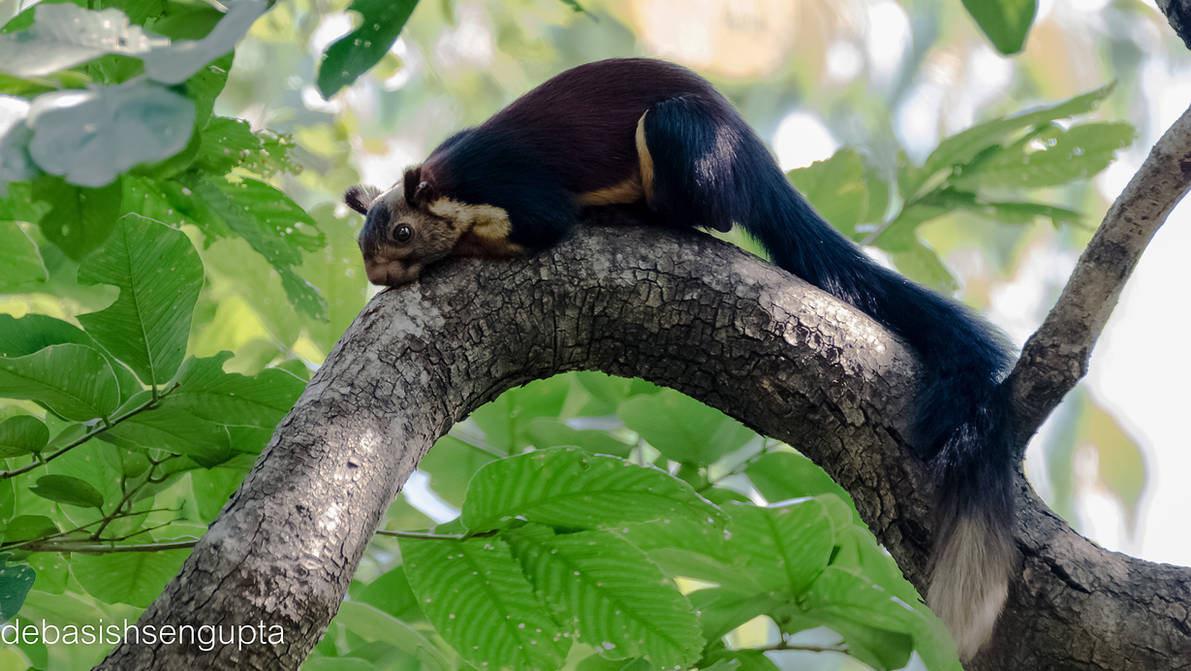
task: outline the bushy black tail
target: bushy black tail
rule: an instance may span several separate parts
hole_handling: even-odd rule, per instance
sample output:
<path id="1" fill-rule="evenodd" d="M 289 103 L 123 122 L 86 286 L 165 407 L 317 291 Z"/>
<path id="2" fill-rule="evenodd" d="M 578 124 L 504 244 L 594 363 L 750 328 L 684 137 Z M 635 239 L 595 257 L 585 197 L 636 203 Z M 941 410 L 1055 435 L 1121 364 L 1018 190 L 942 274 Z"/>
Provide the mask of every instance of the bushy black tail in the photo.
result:
<path id="1" fill-rule="evenodd" d="M 829 226 L 789 183 L 762 143 L 724 99 L 709 94 L 668 100 L 652 107 L 642 122 L 653 168 L 651 206 L 672 219 L 723 230 L 737 222 L 759 240 L 776 264 L 865 312 L 912 347 L 924 369 L 911 441 L 936 472 L 940 493 L 929 605 L 950 627 L 963 657 L 970 658 L 989 637 L 1006 596 L 1009 576 L 1014 564 L 1011 449 L 999 383 L 1010 363 L 1007 346 L 997 332 L 957 302 L 921 287 L 872 261 L 863 251 Z"/>

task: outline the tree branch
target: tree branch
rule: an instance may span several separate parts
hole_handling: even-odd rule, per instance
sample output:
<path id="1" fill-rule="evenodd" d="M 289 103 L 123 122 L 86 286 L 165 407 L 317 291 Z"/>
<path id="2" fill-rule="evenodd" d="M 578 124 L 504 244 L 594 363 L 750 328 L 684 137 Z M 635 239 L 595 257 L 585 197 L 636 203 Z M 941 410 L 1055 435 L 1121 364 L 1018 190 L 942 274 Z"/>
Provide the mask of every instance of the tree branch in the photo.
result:
<path id="1" fill-rule="evenodd" d="M 296 668 L 324 632 L 383 513 L 424 452 L 457 421 L 510 387 L 564 371 L 587 369 L 644 377 L 710 403 L 762 433 L 795 444 L 851 492 L 864 519 L 921 589 L 931 544 L 933 486 L 927 469 L 913 457 L 902 438 L 915 390 L 916 362 L 906 348 L 863 314 L 737 248 L 691 231 L 635 226 L 627 214 L 600 215 L 613 226 L 590 226 L 559 247 L 524 261 L 449 261 L 431 269 L 419 283 L 375 296 L 342 338 L 276 433 L 258 463 L 166 590 L 143 614 L 141 624 L 266 623 L 284 627 L 284 645 L 226 646 L 207 653 L 181 646 L 120 645 L 99 668 L 142 669 Z M 999 655 L 970 668 L 1098 668 L 1095 659 L 1127 659 L 1115 669 L 1170 668 L 1191 662 L 1186 623 L 1191 594 L 1191 569 L 1157 566 L 1104 551 L 1078 536 L 1041 504 L 1021 482 L 1019 542 L 1026 560 L 995 641 Z"/>
<path id="2" fill-rule="evenodd" d="M 1022 453 L 1028 440 L 1068 392 L 1086 374 L 1091 351 L 1139 258 L 1153 236 L 1191 185 L 1191 111 L 1190 107 L 1159 139 L 1138 171 L 1111 207 L 1080 258 L 1060 297 L 1038 330 L 1026 343 L 1018 363 L 1006 381 L 1014 405 L 1016 446 Z"/>

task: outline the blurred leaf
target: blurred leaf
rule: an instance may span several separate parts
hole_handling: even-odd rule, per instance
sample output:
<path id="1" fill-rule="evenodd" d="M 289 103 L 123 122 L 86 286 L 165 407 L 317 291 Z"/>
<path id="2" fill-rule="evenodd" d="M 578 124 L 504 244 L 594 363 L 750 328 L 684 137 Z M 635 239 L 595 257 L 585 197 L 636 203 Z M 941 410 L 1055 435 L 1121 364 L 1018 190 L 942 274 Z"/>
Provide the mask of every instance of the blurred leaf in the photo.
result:
<path id="1" fill-rule="evenodd" d="M 1027 34 L 1037 12 L 1037 0 L 964 0 L 964 7 L 996 48 L 1006 56 L 1021 51 Z"/>
<path id="2" fill-rule="evenodd" d="M 818 161 L 807 167 L 791 170 L 787 175 L 789 179 L 823 217 L 835 228 L 849 238 L 855 235 L 857 225 L 866 221 L 870 210 L 869 203 L 870 186 L 867 182 L 865 166 L 861 157 L 854 149 L 842 149 L 826 160 Z"/>
<path id="3" fill-rule="evenodd" d="M 40 453 L 45 447 L 49 439 L 49 430 L 42 421 L 35 417 L 28 415 L 19 415 L 0 422 L 0 458 L 8 458 L 33 453 Z"/>
<path id="4" fill-rule="evenodd" d="M 254 377 L 224 372 L 223 365 L 233 354 L 225 351 L 213 357 L 186 359 L 176 379 L 179 385 L 162 403 L 162 407 L 179 407 L 198 417 L 222 424 L 257 427 L 272 430 L 293 405 L 305 386 L 303 381 L 280 369 L 266 369 Z"/>
<path id="5" fill-rule="evenodd" d="M 418 465 L 418 469 L 430 475 L 430 488 L 445 501 L 453 506 L 458 507 L 462 505 L 472 476 L 485 465 L 497 459 L 494 455 L 455 436 L 447 435 L 439 439 Z"/>
<path id="6" fill-rule="evenodd" d="M 340 90 L 354 82 L 358 77 L 380 61 L 393 45 L 417 4 L 417 0 L 354 0 L 347 9 L 361 14 L 361 21 L 356 29 L 332 43 L 326 50 L 318 69 L 317 82 L 320 93 L 328 99 Z"/>
<path id="7" fill-rule="evenodd" d="M 67 181 L 81 186 L 98 187 L 111 183 L 119 174 L 138 164 L 160 161 L 177 153 L 186 147 L 193 129 L 195 110 L 192 102 L 167 88 L 143 81 L 135 80 L 127 83 L 84 91 L 70 91 L 45 94 L 34 99 L 28 121 L 34 132 L 29 145 L 30 155 L 41 168 L 50 174 L 63 176 Z"/>
<path id="8" fill-rule="evenodd" d="M 656 668 L 687 668 L 699 657 L 704 641 L 692 606 L 648 559 L 644 553 L 617 535 L 604 531 L 589 531 L 555 536 L 540 527 L 527 527 L 504 533 L 536 590 L 558 610 L 560 622 L 573 622 L 581 640 L 609 656 L 624 657 L 646 656 Z"/>
<path id="9" fill-rule="evenodd" d="M 88 593 L 107 603 L 125 603 L 140 607 L 148 606 L 161 592 L 178 571 L 191 550 L 169 550 L 154 552 L 127 552 L 96 555 L 75 555 L 71 563 L 72 574 Z"/>
<path id="10" fill-rule="evenodd" d="M 890 257 L 897 270 L 910 279 L 916 282 L 946 295 L 954 293 L 959 287 L 959 283 L 939 257 L 935 251 L 916 239 L 908 248 L 892 253 Z"/>
<path id="11" fill-rule="evenodd" d="M 514 518 L 563 527 L 592 529 L 669 517 L 687 518 L 714 525 L 723 518 L 716 507 L 700 497 L 686 484 L 657 469 L 638 466 L 617 458 L 591 455 L 577 448 L 554 448 L 491 462 L 472 478 L 462 510 L 462 521 L 469 530 L 480 531 L 501 527 Z"/>
<path id="12" fill-rule="evenodd" d="M 555 419 L 539 418 L 529 423 L 526 428 L 526 432 L 533 445 L 540 449 L 564 446 L 577 446 L 595 454 L 604 454 L 623 458 L 627 458 L 633 447 L 610 436 L 607 432 L 595 430 L 576 430 Z"/>
<path id="13" fill-rule="evenodd" d="M 60 503 L 82 507 L 101 509 L 103 504 L 103 497 L 94 487 L 85 481 L 74 477 L 62 475 L 48 475 L 40 477 L 34 484 L 29 486 L 29 491 L 43 498 Z"/>
<path id="14" fill-rule="evenodd" d="M 943 168 L 965 164 L 973 160 L 979 153 L 992 146 L 1004 143 L 1009 135 L 1057 120 L 1087 113 L 1095 109 L 1112 91 L 1115 85 L 1110 84 L 1098 89 L 1076 96 L 1065 101 L 1011 117 L 996 119 L 973 126 L 943 140 L 928 157 L 922 169 L 925 178 Z M 906 198 L 915 195 L 903 187 L 902 192 Z"/>
<path id="15" fill-rule="evenodd" d="M 168 47 L 154 49 L 150 57 L 145 59 L 145 73 L 149 78 L 169 84 L 178 84 L 190 78 L 208 63 L 231 51 L 253 24 L 268 8 L 268 3 L 263 0 L 237 0 L 210 33 L 198 40 L 178 40 Z"/>
<path id="16" fill-rule="evenodd" d="M 456 668 L 447 658 L 441 650 L 422 634 L 412 627 L 368 604 L 347 600 L 342 603 L 333 622 L 345 625 L 353 634 L 367 641 L 382 641 L 416 657 L 426 671 L 443 671 Z"/>
<path id="17" fill-rule="evenodd" d="M 1027 202 L 996 202 L 980 201 L 973 204 L 972 211 L 1000 223 L 1025 225 L 1034 223 L 1039 218 L 1048 220 L 1050 224 L 1056 228 L 1063 225 L 1075 225 L 1083 223 L 1084 217 L 1080 212 L 1059 206 Z"/>
<path id="18" fill-rule="evenodd" d="M 296 274 L 292 268 L 302 263 L 301 250 L 312 251 L 321 247 L 325 241 L 312 218 L 301 208 L 277 189 L 255 179 L 246 179 L 232 183 L 217 177 L 198 181 L 193 186 L 194 197 L 218 217 L 229 229 L 246 240 L 256 252 L 262 255 L 281 276 L 282 284 L 293 305 L 307 314 L 321 320 L 326 319 L 326 305 L 324 299 L 315 288 Z"/>
<path id="19" fill-rule="evenodd" d="M 73 259 L 80 260 L 97 248 L 107 239 L 116 224 L 122 200 L 122 189 L 119 181 L 96 189 L 75 186 L 58 177 L 44 175 L 33 181 L 32 198 L 49 204 L 53 207 L 39 219 L 38 225 L 44 235 Z"/>
<path id="20" fill-rule="evenodd" d="M 1008 55 L 1020 52 L 1037 12 L 1037 0 L 963 0 L 963 5 L 992 43 L 1003 54 Z"/>
<path id="21" fill-rule="evenodd" d="M 411 588 L 404 567 L 398 567 L 388 571 L 357 591 L 352 592 L 354 598 L 377 608 L 386 613 L 404 621 L 410 622 L 423 619 L 416 597 Z"/>
<path id="22" fill-rule="evenodd" d="M 49 277 L 36 244 L 16 222 L 0 222 L 0 292 L 10 291 L 23 285 L 35 282 L 43 282 Z"/>
<path id="23" fill-rule="evenodd" d="M 1113 159 L 1116 151 L 1129 145 L 1134 138 L 1134 128 L 1128 123 L 1087 123 L 1073 126 L 1065 130 L 1055 126 L 1050 126 L 1023 142 L 1006 147 L 966 166 L 950 183 L 960 189 L 992 188 L 1033 188 L 1062 185 L 1077 179 L 1088 178 L 1103 170 Z"/>
<path id="24" fill-rule="evenodd" d="M 668 458 L 683 463 L 707 465 L 738 449 L 754 437 L 755 433 L 736 420 L 696 400 L 671 390 L 666 390 L 659 394 L 635 396 L 622 403 L 618 413 L 625 424 Z"/>
<path id="25" fill-rule="evenodd" d="M 71 4 L 44 4 L 36 6 L 33 26 L 25 30 L 0 36 L 0 66 L 6 73 L 22 77 L 40 76 L 67 69 L 106 54 L 120 54 L 135 56 L 146 54 L 154 48 L 168 45 L 170 41 L 145 32 L 140 27 L 130 25 L 128 17 L 116 8 L 94 11 Z"/>
<path id="26" fill-rule="evenodd" d="M 470 419 L 484 431 L 487 444 L 500 451 L 511 454 L 525 447 L 530 441 L 525 433 L 528 423 L 538 418 L 556 418 L 560 416 L 570 391 L 570 385 L 564 376 L 556 376 L 550 379 L 534 381 L 522 387 L 507 390 L 493 401 L 482 406 L 473 412 Z"/>
<path id="27" fill-rule="evenodd" d="M 466 659 L 478 667 L 542 669 L 560 668 L 571 642 L 561 636 L 554 621 L 549 617 L 504 541 L 496 538 L 480 538 L 458 541 L 401 538 L 400 545 L 405 570 L 420 606 L 439 633 Z"/>
<path id="28" fill-rule="evenodd" d="M 177 371 L 185 352 L 193 311 L 203 280 L 203 266 L 190 241 L 182 232 L 137 215 L 122 217 L 114 233 L 100 250 L 87 258 L 79 268 L 79 282 L 111 285 L 120 288 L 119 298 L 106 309 L 78 316 L 85 330 L 110 352 L 131 367 L 145 384 L 155 386 L 163 384 Z"/>
<path id="29" fill-rule="evenodd" d="M 687 595 L 692 605 L 699 614 L 700 623 L 704 637 L 708 640 L 717 640 L 739 626 L 775 607 L 774 601 L 766 596 L 753 593 L 743 593 L 720 587 L 715 587 L 695 591 Z"/>
<path id="30" fill-rule="evenodd" d="M 819 466 L 803 455 L 791 452 L 772 452 L 761 457 L 750 464 L 745 471 L 750 480 L 766 500 L 772 503 L 791 499 L 814 496 L 825 493 L 835 494 L 850 505 L 854 505 L 851 495 L 839 485 Z"/>
<path id="31" fill-rule="evenodd" d="M 88 346 L 75 344 L 60 344 L 47 347 L 27 356 L 0 359 L 0 396 L 17 399 L 33 400 L 66 419 L 81 421 L 110 416 L 119 403 L 119 386 L 108 362 L 98 351 Z"/>
<path id="32" fill-rule="evenodd" d="M 36 578 L 34 570 L 27 565 L 21 564 L 9 564 L 4 558 L 0 556 L 0 623 L 6 623 L 16 615 L 24 601 Z"/>
<path id="33" fill-rule="evenodd" d="M 1149 475 L 1145 459 L 1136 441 L 1107 408 L 1098 403 L 1088 395 L 1084 395 L 1087 401 L 1079 418 L 1075 434 L 1077 446 L 1095 450 L 1098 464 L 1097 475 L 1099 480 L 1118 500 L 1125 514 L 1126 523 L 1131 532 L 1136 532 L 1141 501 Z"/>

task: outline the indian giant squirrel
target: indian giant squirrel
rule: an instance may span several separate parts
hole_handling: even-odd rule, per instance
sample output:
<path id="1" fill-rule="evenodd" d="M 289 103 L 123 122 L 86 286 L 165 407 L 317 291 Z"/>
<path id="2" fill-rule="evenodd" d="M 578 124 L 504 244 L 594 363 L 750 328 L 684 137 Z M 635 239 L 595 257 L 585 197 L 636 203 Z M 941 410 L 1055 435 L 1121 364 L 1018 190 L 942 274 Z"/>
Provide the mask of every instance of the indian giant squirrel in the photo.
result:
<path id="1" fill-rule="evenodd" d="M 989 638 L 1004 602 L 1016 555 L 1012 539 L 1012 459 L 1006 417 L 1007 402 L 999 384 L 1010 362 L 1007 346 L 997 331 L 957 302 L 926 289 L 876 263 L 820 217 L 788 181 L 760 139 L 710 83 L 681 66 L 650 59 L 609 59 L 572 68 L 533 89 L 480 125 L 451 136 L 388 192 L 357 185 L 344 194 L 347 204 L 367 217 L 359 239 L 370 281 L 393 286 L 414 281 L 427 264 L 451 255 L 502 257 L 548 248 L 567 237 L 579 224 L 580 207 L 642 203 L 669 223 L 727 231 L 735 222 L 757 239 L 779 266 L 861 310 L 909 344 L 924 367 L 910 440 L 928 459 L 939 484 L 938 513 L 928 604 L 949 625 L 963 658 L 970 659 Z"/>

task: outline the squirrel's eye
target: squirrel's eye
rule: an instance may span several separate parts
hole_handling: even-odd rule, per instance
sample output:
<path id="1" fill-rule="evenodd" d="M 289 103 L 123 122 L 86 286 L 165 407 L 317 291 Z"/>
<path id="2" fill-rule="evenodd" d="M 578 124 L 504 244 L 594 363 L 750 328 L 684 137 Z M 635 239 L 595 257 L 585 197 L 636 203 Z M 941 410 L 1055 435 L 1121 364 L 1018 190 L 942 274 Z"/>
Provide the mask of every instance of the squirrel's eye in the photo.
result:
<path id="1" fill-rule="evenodd" d="M 413 236 L 413 228 L 407 224 L 399 224 L 394 230 L 392 235 L 395 240 L 400 243 L 408 242 Z"/>

